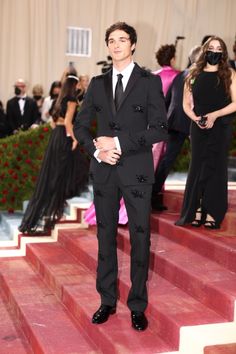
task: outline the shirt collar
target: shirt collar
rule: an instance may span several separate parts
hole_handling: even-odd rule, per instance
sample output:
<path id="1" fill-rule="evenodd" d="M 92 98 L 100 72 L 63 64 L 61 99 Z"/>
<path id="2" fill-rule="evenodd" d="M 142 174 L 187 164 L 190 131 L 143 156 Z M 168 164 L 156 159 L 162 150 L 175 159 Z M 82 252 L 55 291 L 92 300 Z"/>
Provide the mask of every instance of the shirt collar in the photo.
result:
<path id="1" fill-rule="evenodd" d="M 113 77 L 116 77 L 116 79 L 118 74 L 122 74 L 124 78 L 125 77 L 130 76 L 135 65 L 133 61 L 131 61 L 129 65 L 123 70 L 120 73 L 114 66 L 113 69 Z"/>

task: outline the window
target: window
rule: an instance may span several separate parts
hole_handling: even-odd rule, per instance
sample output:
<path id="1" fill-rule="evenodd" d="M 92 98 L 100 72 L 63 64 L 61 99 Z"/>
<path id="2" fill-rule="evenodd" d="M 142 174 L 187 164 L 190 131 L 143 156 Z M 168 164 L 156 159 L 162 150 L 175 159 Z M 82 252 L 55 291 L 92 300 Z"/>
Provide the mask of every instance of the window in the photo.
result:
<path id="1" fill-rule="evenodd" d="M 90 57 L 91 55 L 91 50 L 92 32 L 90 28 L 89 28 L 68 27 L 67 30 L 67 47 L 66 54 L 69 55 L 85 57 Z"/>

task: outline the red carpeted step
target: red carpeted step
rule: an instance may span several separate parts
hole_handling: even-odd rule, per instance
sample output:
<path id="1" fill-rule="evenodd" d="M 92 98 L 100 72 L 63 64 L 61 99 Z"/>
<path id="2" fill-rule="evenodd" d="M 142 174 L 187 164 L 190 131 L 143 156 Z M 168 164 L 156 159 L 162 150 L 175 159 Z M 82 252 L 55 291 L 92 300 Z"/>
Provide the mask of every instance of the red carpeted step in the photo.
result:
<path id="1" fill-rule="evenodd" d="M 101 325 L 95 325 L 91 323 L 91 316 L 97 309 L 100 304 L 100 299 L 95 290 L 95 278 L 91 278 L 91 282 L 82 287 L 78 285 L 66 286 L 64 288 L 64 303 L 71 312 L 75 314 L 78 319 L 83 322 L 83 326 L 102 351 L 102 353 L 107 353 L 111 354 L 115 353 L 138 354 L 148 354 L 168 352 L 172 351 L 171 346 L 166 344 L 163 339 L 155 331 L 158 321 L 155 321 L 154 317 L 148 316 L 149 326 L 145 332 L 137 332 L 131 328 L 130 312 L 127 307 L 122 304 L 122 302 L 118 302 L 116 314 L 110 316 L 109 321 Z"/>
<path id="2" fill-rule="evenodd" d="M 91 317 L 101 303 L 95 287 L 95 271 L 96 267 L 93 261 L 90 263 L 92 273 L 84 267 L 70 254 L 59 244 L 32 244 L 27 246 L 27 258 L 38 269 L 45 280 L 50 286 L 53 292 L 55 291 L 60 295 L 63 302 L 73 315 L 83 327 L 93 341 L 103 353 L 129 353 L 135 354 L 160 353 L 170 351 L 171 347 L 160 338 L 155 331 L 156 324 L 154 319 L 150 318 L 150 327 L 143 333 L 137 333 L 131 328 L 130 317 L 130 313 L 126 306 L 119 302 L 117 314 L 111 316 L 108 323 L 98 326 L 91 323 Z M 87 249 L 88 254 L 92 253 L 96 247 L 96 238 L 94 243 L 90 244 L 91 248 Z M 68 231 L 63 231 L 63 234 L 72 234 L 72 230 Z M 78 239 L 77 235 L 72 235 L 72 241 Z M 79 260 L 81 260 L 76 248 L 74 250 Z M 88 255 L 87 259 L 92 258 Z"/>
<path id="3" fill-rule="evenodd" d="M 0 334 L 1 332 L 0 341 L 0 354 L 34 354 L 30 347 L 24 335 L 16 325 L 15 320 L 13 321 L 9 312 L 9 306 L 3 301 L 0 296 L 0 319 L 1 317 L 0 326 Z"/>
<path id="4" fill-rule="evenodd" d="M 45 286 L 40 277 L 33 270 L 24 258 L 18 258 L 16 259 L 2 260 L 0 268 L 1 280 L 1 286 L 9 304 L 10 304 L 15 316 L 30 344 L 35 354 L 56 353 L 56 354 L 75 353 L 82 353 L 86 354 L 95 352 L 94 346 L 82 334 L 82 330 L 75 323 L 71 316 L 51 290 Z"/>
<path id="5" fill-rule="evenodd" d="M 189 248 L 202 255 L 218 263 L 232 271 L 236 272 L 236 237 L 227 237 L 227 235 L 235 234 L 235 229 L 228 230 L 223 228 L 219 230 L 211 230 L 209 231 L 202 227 L 197 229 L 190 226 L 181 227 L 173 225 L 177 219 L 177 215 L 173 213 L 166 213 L 151 215 L 151 222 L 152 230 L 184 246 Z"/>
<path id="6" fill-rule="evenodd" d="M 234 344 L 226 344 L 222 345 L 208 346 L 204 348 L 204 354 L 236 354 L 236 343 L 232 343 Z"/>
<path id="7" fill-rule="evenodd" d="M 179 334 L 179 330 L 181 326 L 211 323 L 225 322 L 224 318 L 203 305 L 198 301 L 179 289 L 175 286 L 159 276 L 154 272 L 150 272 L 149 290 L 150 296 L 148 311 L 156 320 L 156 330 L 163 339 L 168 340 L 170 337 L 173 345 L 178 346 Z M 93 230 L 86 230 L 67 233 L 65 229 L 60 231 L 60 240 L 62 240 L 65 247 L 79 260 L 91 270 L 96 269 L 97 253 L 97 241 Z M 129 286 L 129 266 L 130 258 L 123 252 L 119 252 L 120 277 L 120 291 L 122 302 L 126 302 Z"/>
<path id="8" fill-rule="evenodd" d="M 167 190 L 163 192 L 163 204 L 167 206 L 169 211 L 172 211 L 180 213 L 183 201 L 184 190 L 179 191 L 171 190 Z M 228 193 L 228 204 L 229 202 L 228 209 L 233 212 L 236 208 L 236 190 L 229 190 Z"/>
<path id="9" fill-rule="evenodd" d="M 169 281 L 185 291 L 208 307 L 211 308 L 230 321 L 234 319 L 234 303 L 236 299 L 236 273 L 232 272 L 218 264 L 198 254 L 183 246 L 171 241 L 166 238 L 155 233 L 152 233 L 151 240 L 151 259 L 150 266 L 154 271 Z M 129 236 L 127 229 L 119 228 L 119 234 L 121 238 L 120 246 L 128 254 L 130 253 Z"/>

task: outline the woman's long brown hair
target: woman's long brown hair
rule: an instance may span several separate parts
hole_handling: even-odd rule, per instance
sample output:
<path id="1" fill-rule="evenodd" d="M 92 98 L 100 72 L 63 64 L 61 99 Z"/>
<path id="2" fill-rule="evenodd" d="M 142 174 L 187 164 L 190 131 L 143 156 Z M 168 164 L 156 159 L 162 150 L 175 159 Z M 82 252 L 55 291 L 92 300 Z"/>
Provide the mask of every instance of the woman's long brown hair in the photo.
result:
<path id="1" fill-rule="evenodd" d="M 197 76 L 203 71 L 207 63 L 206 58 L 206 53 L 209 49 L 209 45 L 212 40 L 216 40 L 220 43 L 222 50 L 222 56 L 218 65 L 218 74 L 219 82 L 222 81 L 225 87 L 226 92 L 229 97 L 230 95 L 230 86 L 232 82 L 231 78 L 232 74 L 232 72 L 230 69 L 228 62 L 228 53 L 226 45 L 224 41 L 220 38 L 216 36 L 212 36 L 206 41 L 202 47 L 201 51 L 197 60 L 192 66 L 189 71 L 189 73 L 186 78 L 186 82 L 187 88 L 191 91 L 192 84 Z"/>
<path id="2" fill-rule="evenodd" d="M 53 106 L 51 111 L 52 111 L 51 115 L 52 115 L 54 121 L 58 121 L 56 120 L 60 117 L 61 107 L 61 103 L 64 97 L 68 96 L 72 97 L 76 97 L 76 88 L 78 81 L 78 77 L 77 79 L 75 75 L 73 78 L 73 75 L 67 75 L 70 77 L 66 77 L 65 81 L 62 84 L 61 90 L 59 95 L 54 105 Z"/>

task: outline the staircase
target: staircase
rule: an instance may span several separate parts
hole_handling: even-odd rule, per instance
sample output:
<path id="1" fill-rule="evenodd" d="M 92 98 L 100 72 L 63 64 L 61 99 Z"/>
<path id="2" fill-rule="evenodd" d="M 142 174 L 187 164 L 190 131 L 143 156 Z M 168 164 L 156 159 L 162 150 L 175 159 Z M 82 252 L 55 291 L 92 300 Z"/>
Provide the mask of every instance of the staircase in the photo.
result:
<path id="1" fill-rule="evenodd" d="M 151 353 L 174 354 L 236 354 L 236 191 L 229 191 L 230 208 L 220 230 L 195 229 L 191 227 L 178 227 L 173 224 L 178 217 L 183 195 L 181 191 L 165 191 L 164 202 L 169 208 L 167 212 L 152 214 L 151 259 L 148 287 L 149 291 L 149 305 L 147 311 L 149 326 L 145 332 L 139 334 L 130 327 L 130 313 L 125 303 L 130 285 L 129 275 L 130 247 L 127 227 L 120 227 L 118 237 L 119 281 L 120 298 L 116 314 L 110 317 L 108 322 L 101 325 L 91 324 L 91 316 L 100 304 L 100 299 L 95 290 L 95 281 L 97 250 L 96 227 L 86 228 L 84 224 L 79 226 L 81 215 L 79 208 L 74 214 L 76 219 L 69 219 L 59 226 L 53 235 L 25 242 L 25 256 L 16 253 L 21 247 L 22 237 L 14 247 L 15 257 L 5 257 L 0 259 L 0 305 L 1 325 L 0 354 L 19 354 L 23 353 L 48 354 L 114 354 L 147 354 Z"/>

